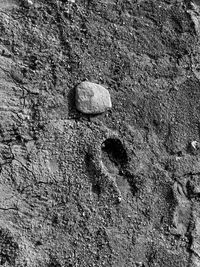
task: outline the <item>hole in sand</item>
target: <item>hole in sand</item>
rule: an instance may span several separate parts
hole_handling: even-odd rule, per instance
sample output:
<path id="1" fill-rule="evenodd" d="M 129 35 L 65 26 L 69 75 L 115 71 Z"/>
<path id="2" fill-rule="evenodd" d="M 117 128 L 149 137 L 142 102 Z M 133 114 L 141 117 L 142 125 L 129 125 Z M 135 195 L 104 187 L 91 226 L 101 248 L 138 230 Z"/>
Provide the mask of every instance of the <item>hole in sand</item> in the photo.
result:
<path id="1" fill-rule="evenodd" d="M 122 170 L 128 162 L 128 157 L 125 149 L 122 143 L 119 139 L 111 138 L 109 138 L 103 142 L 101 147 L 102 151 L 102 160 L 105 166 L 108 170 L 111 173 L 120 175 Z"/>
<path id="2" fill-rule="evenodd" d="M 128 160 L 128 156 L 123 144 L 119 139 L 115 138 L 109 138 L 103 142 L 101 147 L 102 153 L 102 161 L 105 167 L 107 168 L 108 172 L 116 178 L 116 182 L 123 194 L 126 194 L 126 192 L 131 191 L 132 195 L 135 195 L 138 189 L 135 183 L 135 181 L 134 176 L 127 171 Z"/>

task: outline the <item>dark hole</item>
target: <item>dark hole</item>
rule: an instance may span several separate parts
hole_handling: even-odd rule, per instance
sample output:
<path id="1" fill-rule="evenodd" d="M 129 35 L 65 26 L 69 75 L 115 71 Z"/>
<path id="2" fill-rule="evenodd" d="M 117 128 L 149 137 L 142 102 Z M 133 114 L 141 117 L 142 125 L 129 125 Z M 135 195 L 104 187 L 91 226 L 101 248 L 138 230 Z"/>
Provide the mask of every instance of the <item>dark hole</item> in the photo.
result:
<path id="1" fill-rule="evenodd" d="M 177 154 L 178 157 L 184 156 L 183 155 L 182 151 L 178 151 Z"/>
<path id="2" fill-rule="evenodd" d="M 52 219 L 52 223 L 54 224 L 58 224 L 59 222 L 58 216 L 59 215 L 55 214 Z"/>
<path id="3" fill-rule="evenodd" d="M 98 195 L 99 197 L 101 193 L 101 188 L 99 184 L 93 184 L 92 187 L 92 192 Z"/>
<path id="4" fill-rule="evenodd" d="M 128 162 L 128 157 L 125 149 L 123 146 L 123 145 L 119 139 L 117 139 L 109 138 L 102 143 L 102 150 L 103 158 L 105 156 L 119 168 L 125 166 Z"/>
<path id="5" fill-rule="evenodd" d="M 37 246 L 41 246 L 42 244 L 42 242 L 38 240 L 39 241 L 36 241 L 35 245 Z"/>

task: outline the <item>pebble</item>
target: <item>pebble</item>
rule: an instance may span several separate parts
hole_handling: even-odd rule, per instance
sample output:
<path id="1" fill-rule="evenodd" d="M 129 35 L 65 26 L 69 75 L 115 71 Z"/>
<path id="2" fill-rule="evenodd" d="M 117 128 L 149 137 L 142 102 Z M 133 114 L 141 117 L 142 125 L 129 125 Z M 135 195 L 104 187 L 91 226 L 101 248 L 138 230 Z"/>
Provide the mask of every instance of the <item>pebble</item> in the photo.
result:
<path id="1" fill-rule="evenodd" d="M 197 141 L 193 141 L 192 140 L 191 145 L 193 148 L 193 149 L 197 149 L 198 145 L 198 142 Z"/>
<path id="2" fill-rule="evenodd" d="M 98 84 L 86 81 L 85 82 L 81 82 L 76 88 L 76 108 L 81 112 L 87 114 L 99 114 L 104 112 L 108 109 L 112 108 L 112 105 L 110 95 L 108 90 L 102 86 Z"/>
<path id="3" fill-rule="evenodd" d="M 200 146 L 199 142 L 195 141 L 192 141 L 190 144 L 190 149 L 193 154 L 199 153 L 198 152 L 200 148 Z"/>
<path id="4" fill-rule="evenodd" d="M 23 3 L 26 8 L 28 8 L 32 6 L 33 6 L 33 4 L 32 0 L 24 0 Z"/>

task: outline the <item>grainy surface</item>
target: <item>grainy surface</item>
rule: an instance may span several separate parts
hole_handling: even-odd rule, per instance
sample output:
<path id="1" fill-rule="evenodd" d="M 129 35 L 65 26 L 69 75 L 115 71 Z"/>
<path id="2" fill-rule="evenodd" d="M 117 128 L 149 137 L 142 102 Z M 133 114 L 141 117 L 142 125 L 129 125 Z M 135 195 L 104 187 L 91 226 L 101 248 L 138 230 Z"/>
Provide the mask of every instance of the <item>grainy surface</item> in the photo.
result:
<path id="1" fill-rule="evenodd" d="M 35 267 L 93 267 L 157 267 L 196 267 L 200 266 L 200 80 L 200 1 L 152 0 L 74 0 L 34 0 L 30 1 L 0 0 L 0 7 L 0 181 L 0 266 Z M 86 80 L 106 86 L 111 94 L 113 109 L 98 116 L 90 116 L 79 113 L 75 108 L 75 87 L 81 82 Z"/>

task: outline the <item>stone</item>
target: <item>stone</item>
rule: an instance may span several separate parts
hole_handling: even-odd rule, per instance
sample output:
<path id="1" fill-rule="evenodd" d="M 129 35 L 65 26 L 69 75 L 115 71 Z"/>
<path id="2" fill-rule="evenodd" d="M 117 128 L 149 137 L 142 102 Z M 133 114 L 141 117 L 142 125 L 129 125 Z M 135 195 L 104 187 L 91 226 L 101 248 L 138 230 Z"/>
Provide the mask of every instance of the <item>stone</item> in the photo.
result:
<path id="1" fill-rule="evenodd" d="M 197 141 L 193 141 L 192 140 L 191 145 L 193 148 L 193 149 L 197 149 L 198 147 L 198 142 Z"/>
<path id="2" fill-rule="evenodd" d="M 26 8 L 31 8 L 29 7 L 33 6 L 33 4 L 32 0 L 24 0 L 23 3 Z"/>
<path id="3" fill-rule="evenodd" d="M 98 84 L 86 81 L 81 83 L 76 87 L 76 108 L 81 112 L 87 114 L 99 114 L 104 112 L 112 107 L 112 105 L 109 91 L 105 88 L 102 86 Z"/>
<path id="4" fill-rule="evenodd" d="M 199 142 L 195 141 L 192 141 L 190 144 L 189 148 L 191 153 L 193 154 L 197 154 L 199 152 L 200 146 Z"/>

